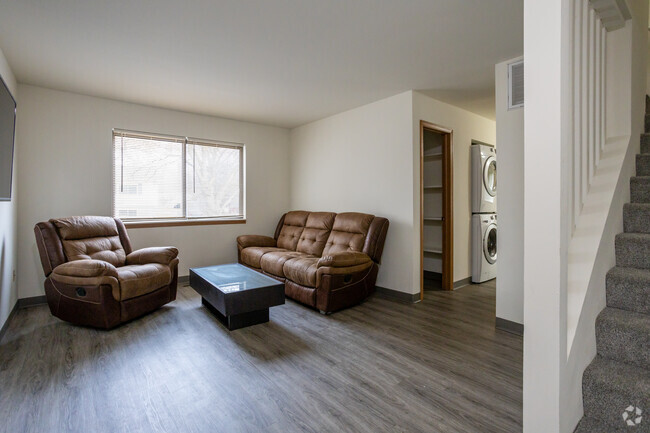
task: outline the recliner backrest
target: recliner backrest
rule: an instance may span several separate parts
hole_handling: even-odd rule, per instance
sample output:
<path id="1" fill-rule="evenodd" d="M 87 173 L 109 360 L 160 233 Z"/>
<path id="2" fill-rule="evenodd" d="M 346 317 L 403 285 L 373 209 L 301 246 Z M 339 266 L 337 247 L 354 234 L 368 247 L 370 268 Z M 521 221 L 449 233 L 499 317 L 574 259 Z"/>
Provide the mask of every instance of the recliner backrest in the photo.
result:
<path id="1" fill-rule="evenodd" d="M 117 225 L 114 218 L 91 216 L 75 217 L 55 219 L 50 220 L 56 227 L 59 234 L 65 255 L 68 261 L 91 259 L 105 261 L 117 267 L 124 266 L 127 253 L 121 241 Z"/>

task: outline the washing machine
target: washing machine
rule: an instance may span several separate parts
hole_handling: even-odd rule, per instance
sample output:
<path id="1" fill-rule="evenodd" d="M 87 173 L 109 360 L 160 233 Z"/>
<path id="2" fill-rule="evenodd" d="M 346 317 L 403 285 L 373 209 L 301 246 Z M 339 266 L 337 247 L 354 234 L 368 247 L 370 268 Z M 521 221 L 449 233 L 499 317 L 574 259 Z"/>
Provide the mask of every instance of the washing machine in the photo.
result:
<path id="1" fill-rule="evenodd" d="M 479 283 L 496 278 L 497 264 L 497 214 L 473 214 L 472 219 L 472 282 Z"/>
<path id="2" fill-rule="evenodd" d="M 472 179 L 472 213 L 497 213 L 497 172 L 496 149 L 491 146 L 480 144 L 472 144 L 471 149 Z"/>

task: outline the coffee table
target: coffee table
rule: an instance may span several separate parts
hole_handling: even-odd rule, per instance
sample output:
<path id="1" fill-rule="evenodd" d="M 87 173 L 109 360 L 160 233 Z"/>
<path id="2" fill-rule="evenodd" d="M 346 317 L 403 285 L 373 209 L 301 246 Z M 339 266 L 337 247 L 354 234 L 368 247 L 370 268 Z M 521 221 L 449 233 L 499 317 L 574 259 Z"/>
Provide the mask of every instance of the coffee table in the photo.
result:
<path id="1" fill-rule="evenodd" d="M 202 296 L 202 302 L 229 330 L 233 330 L 269 321 L 269 307 L 285 304 L 284 284 L 274 279 L 239 264 L 226 264 L 221 265 L 190 269 L 190 286 Z"/>

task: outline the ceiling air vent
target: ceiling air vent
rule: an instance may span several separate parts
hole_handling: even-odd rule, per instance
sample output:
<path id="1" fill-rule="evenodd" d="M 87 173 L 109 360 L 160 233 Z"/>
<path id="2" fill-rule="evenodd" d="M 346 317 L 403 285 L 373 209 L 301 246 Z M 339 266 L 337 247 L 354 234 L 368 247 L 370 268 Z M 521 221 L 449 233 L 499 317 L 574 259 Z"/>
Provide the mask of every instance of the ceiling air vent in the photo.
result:
<path id="1" fill-rule="evenodd" d="M 508 109 L 520 108 L 524 106 L 524 60 L 509 64 L 508 65 Z"/>

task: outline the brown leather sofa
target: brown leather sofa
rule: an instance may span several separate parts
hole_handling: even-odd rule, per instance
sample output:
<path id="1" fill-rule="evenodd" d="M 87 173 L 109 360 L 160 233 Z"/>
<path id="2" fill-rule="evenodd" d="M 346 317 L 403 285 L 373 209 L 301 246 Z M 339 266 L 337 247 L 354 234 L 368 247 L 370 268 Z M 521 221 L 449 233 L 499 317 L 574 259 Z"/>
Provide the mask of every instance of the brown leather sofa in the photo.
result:
<path id="1" fill-rule="evenodd" d="M 379 265 L 389 224 L 388 219 L 361 213 L 344 213 L 293 211 L 283 215 L 278 224 L 273 238 L 267 236 L 247 235 L 237 237 L 239 263 L 285 282 L 285 295 L 302 303 L 316 308 L 323 313 L 328 313 L 357 304 L 374 292 Z"/>
<path id="2" fill-rule="evenodd" d="M 36 224 L 34 230 L 41 261 L 45 274 L 45 292 L 51 313 L 58 318 L 75 324 L 108 329 L 152 311 L 176 298 L 178 271 L 178 250 L 173 247 L 154 247 L 133 251 L 125 227 L 120 219 L 107 217 L 83 216 L 77 217 L 54 219 Z"/>

